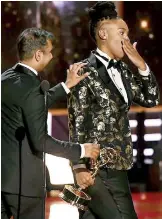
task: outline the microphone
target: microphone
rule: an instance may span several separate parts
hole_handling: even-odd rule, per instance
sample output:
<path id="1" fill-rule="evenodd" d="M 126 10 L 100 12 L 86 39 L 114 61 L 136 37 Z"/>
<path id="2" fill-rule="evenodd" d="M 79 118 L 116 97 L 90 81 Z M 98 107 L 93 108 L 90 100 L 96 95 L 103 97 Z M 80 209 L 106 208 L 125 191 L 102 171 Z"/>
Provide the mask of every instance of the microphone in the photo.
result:
<path id="1" fill-rule="evenodd" d="M 47 80 L 43 80 L 41 83 L 41 85 L 40 85 L 43 92 L 45 95 L 45 91 L 46 92 L 49 90 L 50 86 L 49 82 Z"/>
<path id="2" fill-rule="evenodd" d="M 45 109 L 47 112 L 47 91 L 49 90 L 50 86 L 49 82 L 47 80 L 43 80 L 40 85 L 41 89 L 45 96 L 44 95 L 45 101 Z M 47 119 L 47 118 L 46 117 L 46 119 Z"/>
<path id="3" fill-rule="evenodd" d="M 47 116 L 48 112 L 47 101 L 48 101 L 47 96 L 48 98 L 47 93 L 48 89 L 49 91 L 50 86 L 49 82 L 47 80 L 43 80 L 40 85 L 41 89 L 44 94 L 45 108 L 45 116 L 46 114 L 45 121 L 45 133 L 47 130 Z M 43 204 L 42 208 L 43 206 L 43 217 L 41 218 L 45 218 L 45 205 L 46 189 L 46 171 L 45 164 L 46 166 L 45 153 L 45 139 L 43 142 L 43 162 L 42 160 L 43 164 L 43 180 L 44 178 L 43 186 L 44 192 L 43 190 L 44 194 L 44 198 L 42 204 Z"/>

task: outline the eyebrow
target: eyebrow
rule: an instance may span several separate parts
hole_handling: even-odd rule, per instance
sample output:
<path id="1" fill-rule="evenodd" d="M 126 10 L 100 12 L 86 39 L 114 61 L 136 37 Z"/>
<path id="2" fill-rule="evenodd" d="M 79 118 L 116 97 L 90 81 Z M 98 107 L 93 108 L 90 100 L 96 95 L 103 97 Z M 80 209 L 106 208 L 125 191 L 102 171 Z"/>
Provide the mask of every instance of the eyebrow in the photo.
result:
<path id="1" fill-rule="evenodd" d="M 124 30 L 129 33 L 129 29 L 121 28 L 117 28 L 120 29 Z"/>

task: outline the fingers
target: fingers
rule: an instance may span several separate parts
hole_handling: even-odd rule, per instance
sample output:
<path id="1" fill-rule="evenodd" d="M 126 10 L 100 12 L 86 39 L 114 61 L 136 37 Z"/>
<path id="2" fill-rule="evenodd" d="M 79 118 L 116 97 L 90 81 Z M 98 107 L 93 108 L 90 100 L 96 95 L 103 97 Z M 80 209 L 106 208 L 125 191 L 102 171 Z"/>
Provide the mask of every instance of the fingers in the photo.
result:
<path id="1" fill-rule="evenodd" d="M 82 189 L 86 189 L 88 187 L 93 185 L 94 184 L 94 180 L 92 180 L 92 182 L 89 180 L 83 183 L 79 183 L 81 184 L 79 185 Z"/>
<path id="2" fill-rule="evenodd" d="M 78 82 L 79 82 L 89 75 L 90 74 L 86 73 L 81 76 L 78 75 L 79 70 L 86 65 L 88 64 L 86 63 L 78 62 L 80 63 L 74 63 L 72 66 L 71 64 L 68 70 L 67 69 L 67 74 L 71 74 L 69 73 L 73 74 L 74 77 L 77 78 Z"/>
<path id="3" fill-rule="evenodd" d="M 77 73 L 81 68 L 87 64 L 88 63 L 84 63 L 80 62 L 79 63 L 75 63 L 72 65 L 70 65 L 70 71 L 75 71 Z"/>
<path id="4" fill-rule="evenodd" d="M 88 72 L 84 73 L 82 76 L 78 76 L 78 80 L 80 81 L 87 77 L 89 74 Z"/>
<path id="5" fill-rule="evenodd" d="M 124 52 L 128 55 L 129 54 L 129 50 L 125 43 L 123 41 L 123 48 Z"/>
<path id="6" fill-rule="evenodd" d="M 85 151 L 85 157 L 89 157 L 95 160 L 96 160 L 99 155 L 100 149 L 100 145 L 98 144 L 90 143 L 86 143 L 85 145 L 84 143 Z"/>
<path id="7" fill-rule="evenodd" d="M 94 161 L 96 161 L 99 155 L 100 151 L 100 145 L 98 144 L 92 144 L 93 148 L 92 155 L 92 159 L 93 157 Z"/>
<path id="8" fill-rule="evenodd" d="M 136 48 L 137 42 L 134 42 L 133 45 L 131 44 L 129 40 L 125 40 L 121 41 L 123 42 L 123 48 L 125 52 L 130 54 L 138 50 Z"/>
<path id="9" fill-rule="evenodd" d="M 100 150 L 100 144 L 93 143 L 92 145 L 94 149 L 98 154 Z"/>
<path id="10" fill-rule="evenodd" d="M 99 155 L 99 154 L 96 150 L 96 152 L 93 151 L 90 157 L 93 159 L 95 160 L 93 161 L 96 161 Z"/>
<path id="11" fill-rule="evenodd" d="M 81 189 L 86 189 L 86 187 L 89 187 L 85 184 L 81 184 L 79 185 L 78 183 L 79 187 L 83 188 Z"/>
<path id="12" fill-rule="evenodd" d="M 75 68 L 82 62 L 78 62 L 78 63 L 71 64 L 69 68 L 71 71 L 73 67 L 74 68 Z"/>
<path id="13" fill-rule="evenodd" d="M 130 51 L 133 47 L 129 41 L 128 40 L 124 40 L 123 42 L 123 46 L 127 48 L 125 49 L 130 49 Z"/>
<path id="14" fill-rule="evenodd" d="M 123 48 L 124 52 L 128 55 L 131 55 L 136 53 L 136 51 L 131 44 L 131 43 L 126 40 L 124 40 L 123 43 Z"/>
<path id="15" fill-rule="evenodd" d="M 84 66 L 88 64 L 86 63 L 82 63 L 78 65 L 77 64 L 76 70 L 75 68 L 76 73 Z"/>
<path id="16" fill-rule="evenodd" d="M 88 174 L 82 178 L 78 183 L 79 186 L 83 189 L 84 189 L 94 184 L 94 180 L 90 174 Z"/>
<path id="17" fill-rule="evenodd" d="M 133 47 L 136 51 L 137 49 L 136 50 L 137 42 L 135 42 L 133 43 Z"/>
<path id="18" fill-rule="evenodd" d="M 76 180 L 78 185 L 83 189 L 88 188 L 86 187 L 90 186 L 94 184 L 94 179 L 92 177 L 91 173 L 86 169 L 82 170 L 80 169 L 76 171 L 75 169 L 75 174 Z"/>
<path id="19" fill-rule="evenodd" d="M 88 176 L 87 176 L 84 181 L 84 185 L 89 186 L 94 184 L 94 179 L 90 176 L 92 175 Z"/>

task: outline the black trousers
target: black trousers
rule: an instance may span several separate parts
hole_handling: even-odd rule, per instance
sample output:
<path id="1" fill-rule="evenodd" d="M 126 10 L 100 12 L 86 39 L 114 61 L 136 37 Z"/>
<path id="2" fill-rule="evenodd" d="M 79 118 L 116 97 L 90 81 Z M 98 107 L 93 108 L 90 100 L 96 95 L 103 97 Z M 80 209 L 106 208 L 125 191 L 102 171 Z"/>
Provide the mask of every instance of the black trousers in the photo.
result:
<path id="1" fill-rule="evenodd" d="M 122 171 L 107 169 L 101 169 L 96 177 L 94 185 L 89 187 L 86 192 L 93 198 L 89 204 L 89 210 L 85 212 L 80 211 L 80 219 L 137 219 L 137 216 L 135 212 L 132 199 L 127 175 L 127 171 Z"/>
<path id="2" fill-rule="evenodd" d="M 19 219 L 44 219 L 43 206 L 43 198 L 31 197 L 21 196 L 20 209 Z M 2 192 L 1 197 L 1 219 L 8 219 L 12 216 L 14 216 L 14 219 L 17 219 L 18 205 L 18 195 L 7 193 Z"/>

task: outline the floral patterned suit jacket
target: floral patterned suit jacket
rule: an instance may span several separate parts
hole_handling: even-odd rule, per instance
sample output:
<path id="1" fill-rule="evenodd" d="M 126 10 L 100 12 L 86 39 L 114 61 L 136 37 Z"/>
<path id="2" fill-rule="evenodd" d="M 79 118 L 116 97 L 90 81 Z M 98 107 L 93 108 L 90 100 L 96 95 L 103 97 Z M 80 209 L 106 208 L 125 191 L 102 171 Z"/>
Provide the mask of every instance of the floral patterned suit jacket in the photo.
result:
<path id="1" fill-rule="evenodd" d="M 101 147 L 112 147 L 118 152 L 118 158 L 116 162 L 108 167 L 119 170 L 126 170 L 131 168 L 133 164 L 133 152 L 131 136 L 131 130 L 129 125 L 128 112 L 132 102 L 134 102 L 144 107 L 152 107 L 159 104 L 159 89 L 155 78 L 152 72 L 150 72 L 149 76 L 142 76 L 139 74 L 134 74 L 130 71 L 125 63 L 121 62 L 120 65 L 122 80 L 126 90 L 128 98 L 128 105 L 124 100 L 122 95 L 109 76 L 105 67 L 95 56 L 92 52 L 90 57 L 83 61 L 88 62 L 82 73 L 89 71 L 90 75 L 73 88 L 68 98 L 69 127 L 70 135 L 70 141 L 79 143 L 96 142 L 100 143 Z M 73 163 L 74 169 L 84 167 L 88 159 L 80 159 L 80 163 Z"/>

